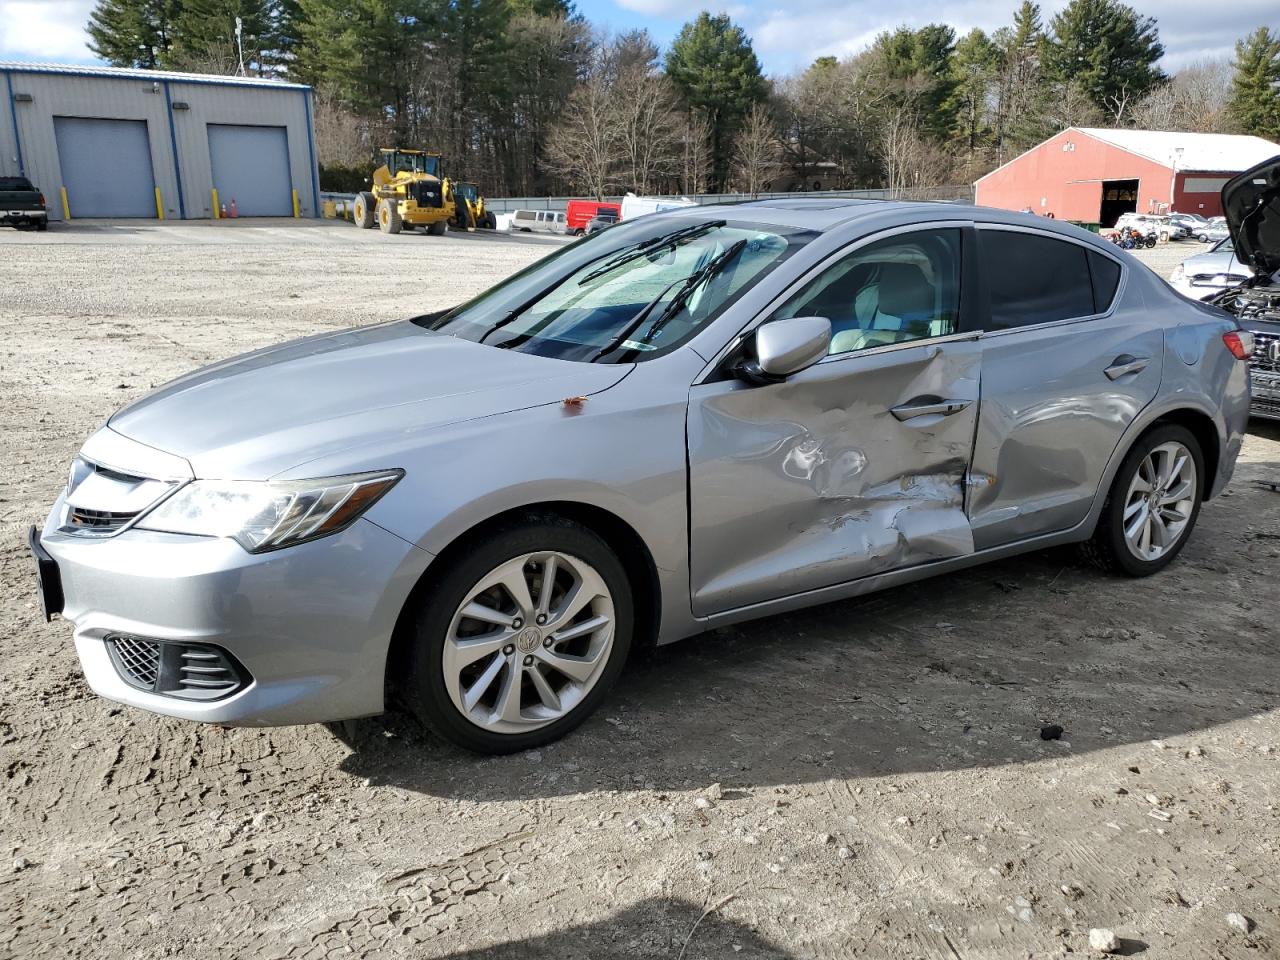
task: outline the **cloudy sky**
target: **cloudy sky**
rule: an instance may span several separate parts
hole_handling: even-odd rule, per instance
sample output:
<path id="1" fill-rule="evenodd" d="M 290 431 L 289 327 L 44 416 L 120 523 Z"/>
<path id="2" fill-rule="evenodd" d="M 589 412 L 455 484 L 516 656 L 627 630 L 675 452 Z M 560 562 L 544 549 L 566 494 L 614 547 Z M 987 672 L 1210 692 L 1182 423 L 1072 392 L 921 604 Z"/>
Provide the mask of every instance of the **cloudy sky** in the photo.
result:
<path id="1" fill-rule="evenodd" d="M 928 5 L 902 0 L 809 0 L 802 4 L 777 0 L 730 0 L 714 9 L 728 13 L 748 30 L 768 74 L 786 73 L 826 54 L 846 55 L 864 48 L 880 31 L 904 23 L 916 27 L 928 22 L 947 22 L 962 33 L 976 26 L 990 31 L 1009 22 L 1017 0 L 940 0 Z M 1136 0 L 1135 6 L 1157 17 L 1167 53 L 1164 68 L 1171 71 L 1201 58 L 1229 55 L 1236 39 L 1263 24 L 1280 30 L 1280 4 L 1275 0 L 1235 0 L 1210 6 L 1205 0 Z M 0 0 L 0 60 L 15 60 L 90 63 L 95 59 L 86 47 L 83 26 L 95 0 Z M 661 44 L 667 43 L 700 5 L 684 0 L 578 0 L 579 9 L 593 22 L 618 31 L 646 26 Z M 1066 0 L 1042 0 L 1046 21 Z"/>

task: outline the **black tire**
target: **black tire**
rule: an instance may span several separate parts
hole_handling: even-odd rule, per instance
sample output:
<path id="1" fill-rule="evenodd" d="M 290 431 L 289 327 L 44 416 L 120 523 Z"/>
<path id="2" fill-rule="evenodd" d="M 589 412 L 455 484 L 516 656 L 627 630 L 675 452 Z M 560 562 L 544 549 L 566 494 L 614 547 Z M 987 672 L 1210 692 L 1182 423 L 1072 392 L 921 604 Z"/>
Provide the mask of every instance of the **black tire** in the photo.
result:
<path id="1" fill-rule="evenodd" d="M 557 740 L 581 724 L 604 699 L 622 671 L 631 647 L 634 628 L 634 599 L 624 567 L 604 540 L 588 528 L 558 517 L 530 517 L 490 531 L 456 558 L 422 597 L 403 652 L 404 679 L 398 691 L 403 702 L 415 715 L 441 736 L 460 747 L 484 754 L 505 754 L 530 749 Z M 494 733 L 471 722 L 456 708 L 447 691 L 443 662 L 444 645 L 456 610 L 476 583 L 500 565 L 523 554 L 552 550 L 583 560 L 595 568 L 607 585 L 614 604 L 614 636 L 603 673 L 578 705 L 555 722 L 523 734 Z"/>
<path id="2" fill-rule="evenodd" d="M 36 225 L 36 230 L 39 232 L 45 232 L 48 228 L 48 224 L 46 220 L 39 220 Z"/>
<path id="3" fill-rule="evenodd" d="M 442 236 L 446 234 L 448 230 L 448 223 L 445 219 L 429 224 L 426 228 L 426 233 L 432 236 Z"/>
<path id="4" fill-rule="evenodd" d="M 1199 242 L 1203 244 L 1209 242 L 1209 238 L 1207 234 L 1201 234 L 1198 238 Z"/>
<path id="5" fill-rule="evenodd" d="M 375 224 L 375 210 L 377 203 L 372 193 L 362 192 L 356 195 L 353 210 L 353 219 L 357 227 L 364 229 L 372 229 Z"/>
<path id="6" fill-rule="evenodd" d="M 482 225 L 483 229 L 491 230 L 495 230 L 497 226 L 496 216 L 491 212 L 485 212 Z"/>
<path id="7" fill-rule="evenodd" d="M 1091 539 L 1080 545 L 1080 552 L 1083 558 L 1103 571 L 1137 577 L 1149 576 L 1165 568 L 1177 557 L 1192 535 L 1199 513 L 1207 480 L 1201 448 L 1193 433 L 1180 426 L 1169 424 L 1156 427 L 1139 438 L 1123 460 L 1110 489 Z M 1134 554 L 1124 537 L 1123 522 L 1126 495 L 1138 467 L 1153 449 L 1170 441 L 1181 443 L 1191 454 L 1195 469 L 1196 488 L 1192 511 L 1180 537 L 1166 553 L 1154 560 L 1146 560 Z"/>
<path id="8" fill-rule="evenodd" d="M 377 210 L 377 217 L 380 230 L 386 234 L 400 234 L 403 224 L 397 201 L 384 199 L 379 202 Z"/>

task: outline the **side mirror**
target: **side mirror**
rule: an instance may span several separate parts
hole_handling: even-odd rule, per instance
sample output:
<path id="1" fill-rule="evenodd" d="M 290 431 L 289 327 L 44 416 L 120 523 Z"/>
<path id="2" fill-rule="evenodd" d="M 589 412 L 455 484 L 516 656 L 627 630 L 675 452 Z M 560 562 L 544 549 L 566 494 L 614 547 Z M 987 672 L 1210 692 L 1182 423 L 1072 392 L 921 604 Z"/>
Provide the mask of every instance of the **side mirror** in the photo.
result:
<path id="1" fill-rule="evenodd" d="M 787 378 L 806 369 L 828 355 L 832 335 L 830 319 L 822 317 L 795 317 L 768 322 L 757 328 L 753 335 L 755 358 L 741 361 L 735 369 L 735 374 L 747 382 L 759 385 L 782 382 Z"/>

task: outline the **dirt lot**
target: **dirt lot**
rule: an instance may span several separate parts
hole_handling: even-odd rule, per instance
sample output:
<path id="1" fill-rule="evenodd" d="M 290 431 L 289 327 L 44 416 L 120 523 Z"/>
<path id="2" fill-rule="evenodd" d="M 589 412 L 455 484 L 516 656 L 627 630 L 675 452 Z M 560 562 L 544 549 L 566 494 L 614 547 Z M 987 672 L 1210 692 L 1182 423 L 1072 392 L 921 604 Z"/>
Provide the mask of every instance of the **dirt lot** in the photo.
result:
<path id="1" fill-rule="evenodd" d="M 121 709 L 88 693 L 64 622 L 44 623 L 36 608 L 23 534 L 55 497 L 78 445 L 116 406 L 192 366 L 303 333 L 417 313 L 459 300 L 549 250 L 549 241 L 480 237 L 380 237 L 337 225 L 240 224 L 53 228 L 47 235 L 0 233 L 0 583 L 0 957 L 482 957 L 627 958 L 788 957 L 1009 958 L 1087 955 L 1089 928 L 1112 927 L 1128 952 L 1169 959 L 1280 956 L 1280 496 L 1251 482 L 1280 474 L 1280 430 L 1256 424 L 1230 492 L 1204 509 L 1194 540 L 1172 570 L 1143 582 L 1104 578 L 1057 551 L 695 638 L 637 661 L 601 713 L 563 743 L 507 759 L 480 759 L 449 748 L 398 717 L 330 727 L 222 731 Z M 1063 740 L 1041 741 L 1044 723 L 1063 725 Z M 1250 918 L 1248 934 L 1228 924 L 1230 912 Z"/>

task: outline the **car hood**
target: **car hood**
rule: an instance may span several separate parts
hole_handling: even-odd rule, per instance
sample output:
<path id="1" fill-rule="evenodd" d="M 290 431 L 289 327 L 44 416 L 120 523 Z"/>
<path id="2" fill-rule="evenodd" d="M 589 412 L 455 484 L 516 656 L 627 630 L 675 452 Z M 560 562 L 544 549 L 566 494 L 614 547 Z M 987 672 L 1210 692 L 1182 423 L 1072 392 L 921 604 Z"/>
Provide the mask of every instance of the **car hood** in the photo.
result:
<path id="1" fill-rule="evenodd" d="M 186 458 L 198 478 L 263 480 L 315 459 L 364 445 L 372 452 L 368 469 L 396 466 L 375 461 L 379 438 L 402 439 L 405 434 L 597 393 L 616 384 L 633 368 L 629 365 L 599 365 L 558 360 L 498 349 L 430 332 L 407 321 L 322 335 L 255 352 L 196 371 L 169 383 L 110 417 L 110 429 L 148 446 Z"/>
<path id="2" fill-rule="evenodd" d="M 1261 163 L 1228 181 L 1222 191 L 1222 205 L 1238 259 L 1259 276 L 1270 276 L 1280 270 L 1280 155 Z"/>

